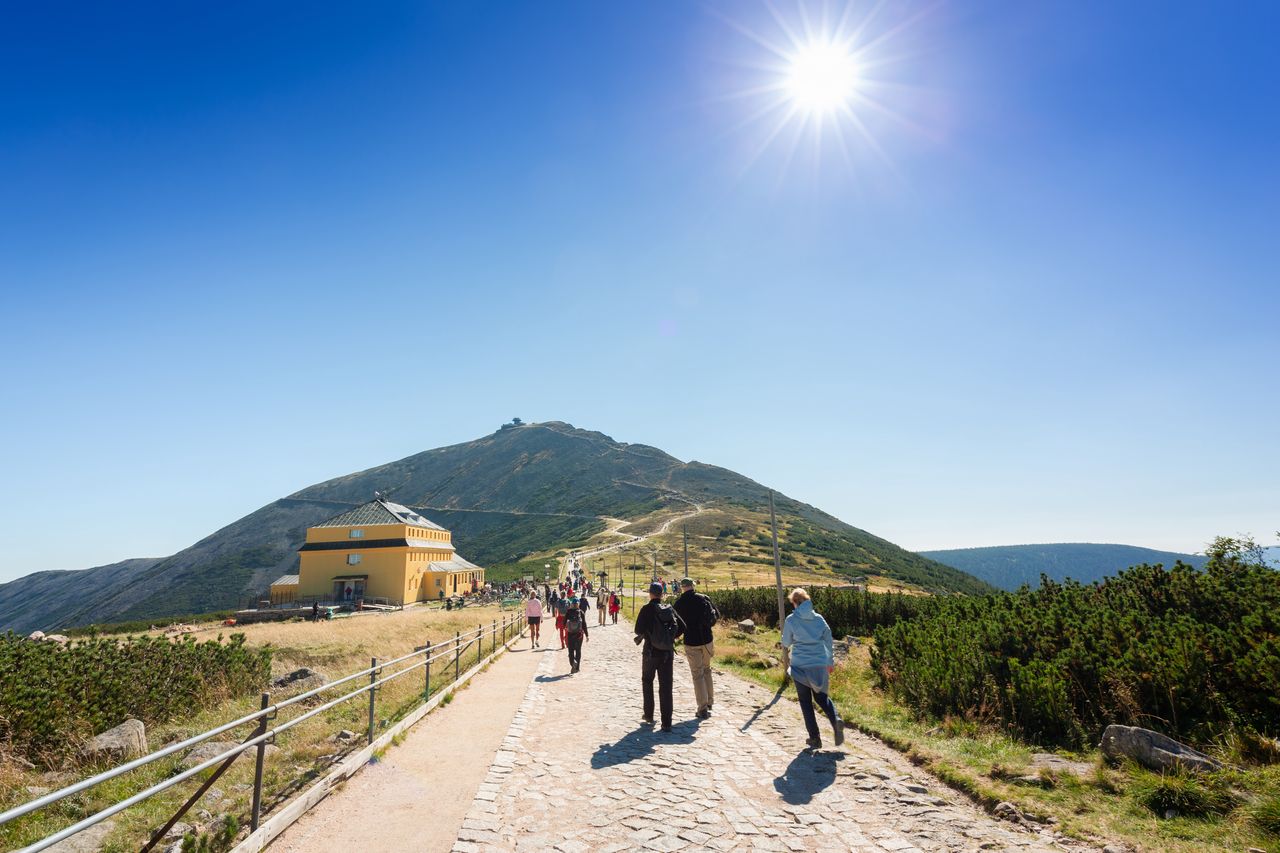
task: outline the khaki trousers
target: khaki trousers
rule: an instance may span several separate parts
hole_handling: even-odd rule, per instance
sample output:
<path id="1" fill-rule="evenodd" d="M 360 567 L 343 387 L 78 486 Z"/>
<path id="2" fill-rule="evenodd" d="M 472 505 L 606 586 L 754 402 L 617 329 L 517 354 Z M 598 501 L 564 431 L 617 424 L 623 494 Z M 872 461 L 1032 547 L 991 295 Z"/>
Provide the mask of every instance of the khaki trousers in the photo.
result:
<path id="1" fill-rule="evenodd" d="M 685 654 L 690 668 L 698 710 L 700 711 L 711 706 L 714 700 L 714 689 L 712 677 L 711 661 L 714 654 L 714 643 L 710 642 L 704 645 L 696 646 L 685 646 Z"/>

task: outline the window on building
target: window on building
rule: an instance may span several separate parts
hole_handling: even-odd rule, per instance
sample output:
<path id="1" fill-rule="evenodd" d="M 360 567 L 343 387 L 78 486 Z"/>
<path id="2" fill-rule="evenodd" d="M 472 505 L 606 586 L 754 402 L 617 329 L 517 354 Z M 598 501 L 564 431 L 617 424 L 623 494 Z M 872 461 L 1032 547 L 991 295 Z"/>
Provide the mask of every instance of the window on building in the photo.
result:
<path id="1" fill-rule="evenodd" d="M 356 565 L 360 563 L 363 555 L 357 554 L 348 554 L 347 559 L 347 565 Z"/>
<path id="2" fill-rule="evenodd" d="M 363 538 L 364 534 L 363 529 L 352 529 L 349 533 L 349 538 Z"/>

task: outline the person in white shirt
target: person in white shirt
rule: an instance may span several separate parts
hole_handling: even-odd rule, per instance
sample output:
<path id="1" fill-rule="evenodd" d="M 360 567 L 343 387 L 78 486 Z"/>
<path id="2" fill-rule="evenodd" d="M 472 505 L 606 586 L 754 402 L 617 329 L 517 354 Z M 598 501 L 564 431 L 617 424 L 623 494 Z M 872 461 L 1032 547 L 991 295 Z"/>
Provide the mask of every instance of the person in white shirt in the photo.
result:
<path id="1" fill-rule="evenodd" d="M 539 647 L 540 634 L 540 625 L 542 614 L 542 604 L 535 591 L 531 591 L 528 599 L 526 603 L 526 614 L 530 630 L 532 647 Z"/>

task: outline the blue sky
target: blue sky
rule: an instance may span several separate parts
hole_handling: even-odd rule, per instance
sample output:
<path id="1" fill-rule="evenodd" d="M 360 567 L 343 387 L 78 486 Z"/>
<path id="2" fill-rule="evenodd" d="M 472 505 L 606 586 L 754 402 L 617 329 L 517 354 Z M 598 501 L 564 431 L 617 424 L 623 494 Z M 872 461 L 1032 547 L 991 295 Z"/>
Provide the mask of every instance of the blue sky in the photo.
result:
<path id="1" fill-rule="evenodd" d="M 793 121 L 766 147 L 773 115 L 753 119 L 774 60 L 756 40 L 785 42 L 783 26 L 822 19 L 821 5 L 725 3 L 26 4 L 0 30 L 0 366 L 7 393 L 0 433 L 0 507 L 12 530 L 0 577 L 170 553 L 271 500 L 319 480 L 490 432 L 507 419 L 562 420 L 741 472 L 912 549 L 1056 541 L 1110 541 L 1194 551 L 1216 534 L 1250 531 L 1269 541 L 1280 522 L 1277 367 L 1280 363 L 1280 64 L 1270 39 L 1280 21 L 1276 4 L 997 2 L 895 5 L 868 25 L 877 109 L 856 110 L 883 157 L 862 142 L 840 157 L 829 133 Z"/>

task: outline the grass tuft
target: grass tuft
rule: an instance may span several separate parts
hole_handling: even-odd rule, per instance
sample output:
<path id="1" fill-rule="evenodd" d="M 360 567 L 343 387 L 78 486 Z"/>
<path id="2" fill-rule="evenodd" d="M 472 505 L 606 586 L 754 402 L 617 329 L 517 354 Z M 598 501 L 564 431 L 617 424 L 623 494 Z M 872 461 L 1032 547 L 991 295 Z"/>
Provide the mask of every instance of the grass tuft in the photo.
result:
<path id="1" fill-rule="evenodd" d="M 1250 822 L 1259 829 L 1270 836 L 1280 838 L 1280 794 L 1273 794 L 1262 797 L 1250 807 L 1248 814 Z"/>
<path id="2" fill-rule="evenodd" d="M 1139 805 L 1158 816 L 1163 816 L 1171 811 L 1180 816 L 1203 817 L 1228 813 L 1239 804 L 1237 797 L 1221 780 L 1212 775 L 1198 777 L 1175 773 L 1161 775 L 1143 772 L 1138 774 L 1130 786 L 1129 794 Z"/>

